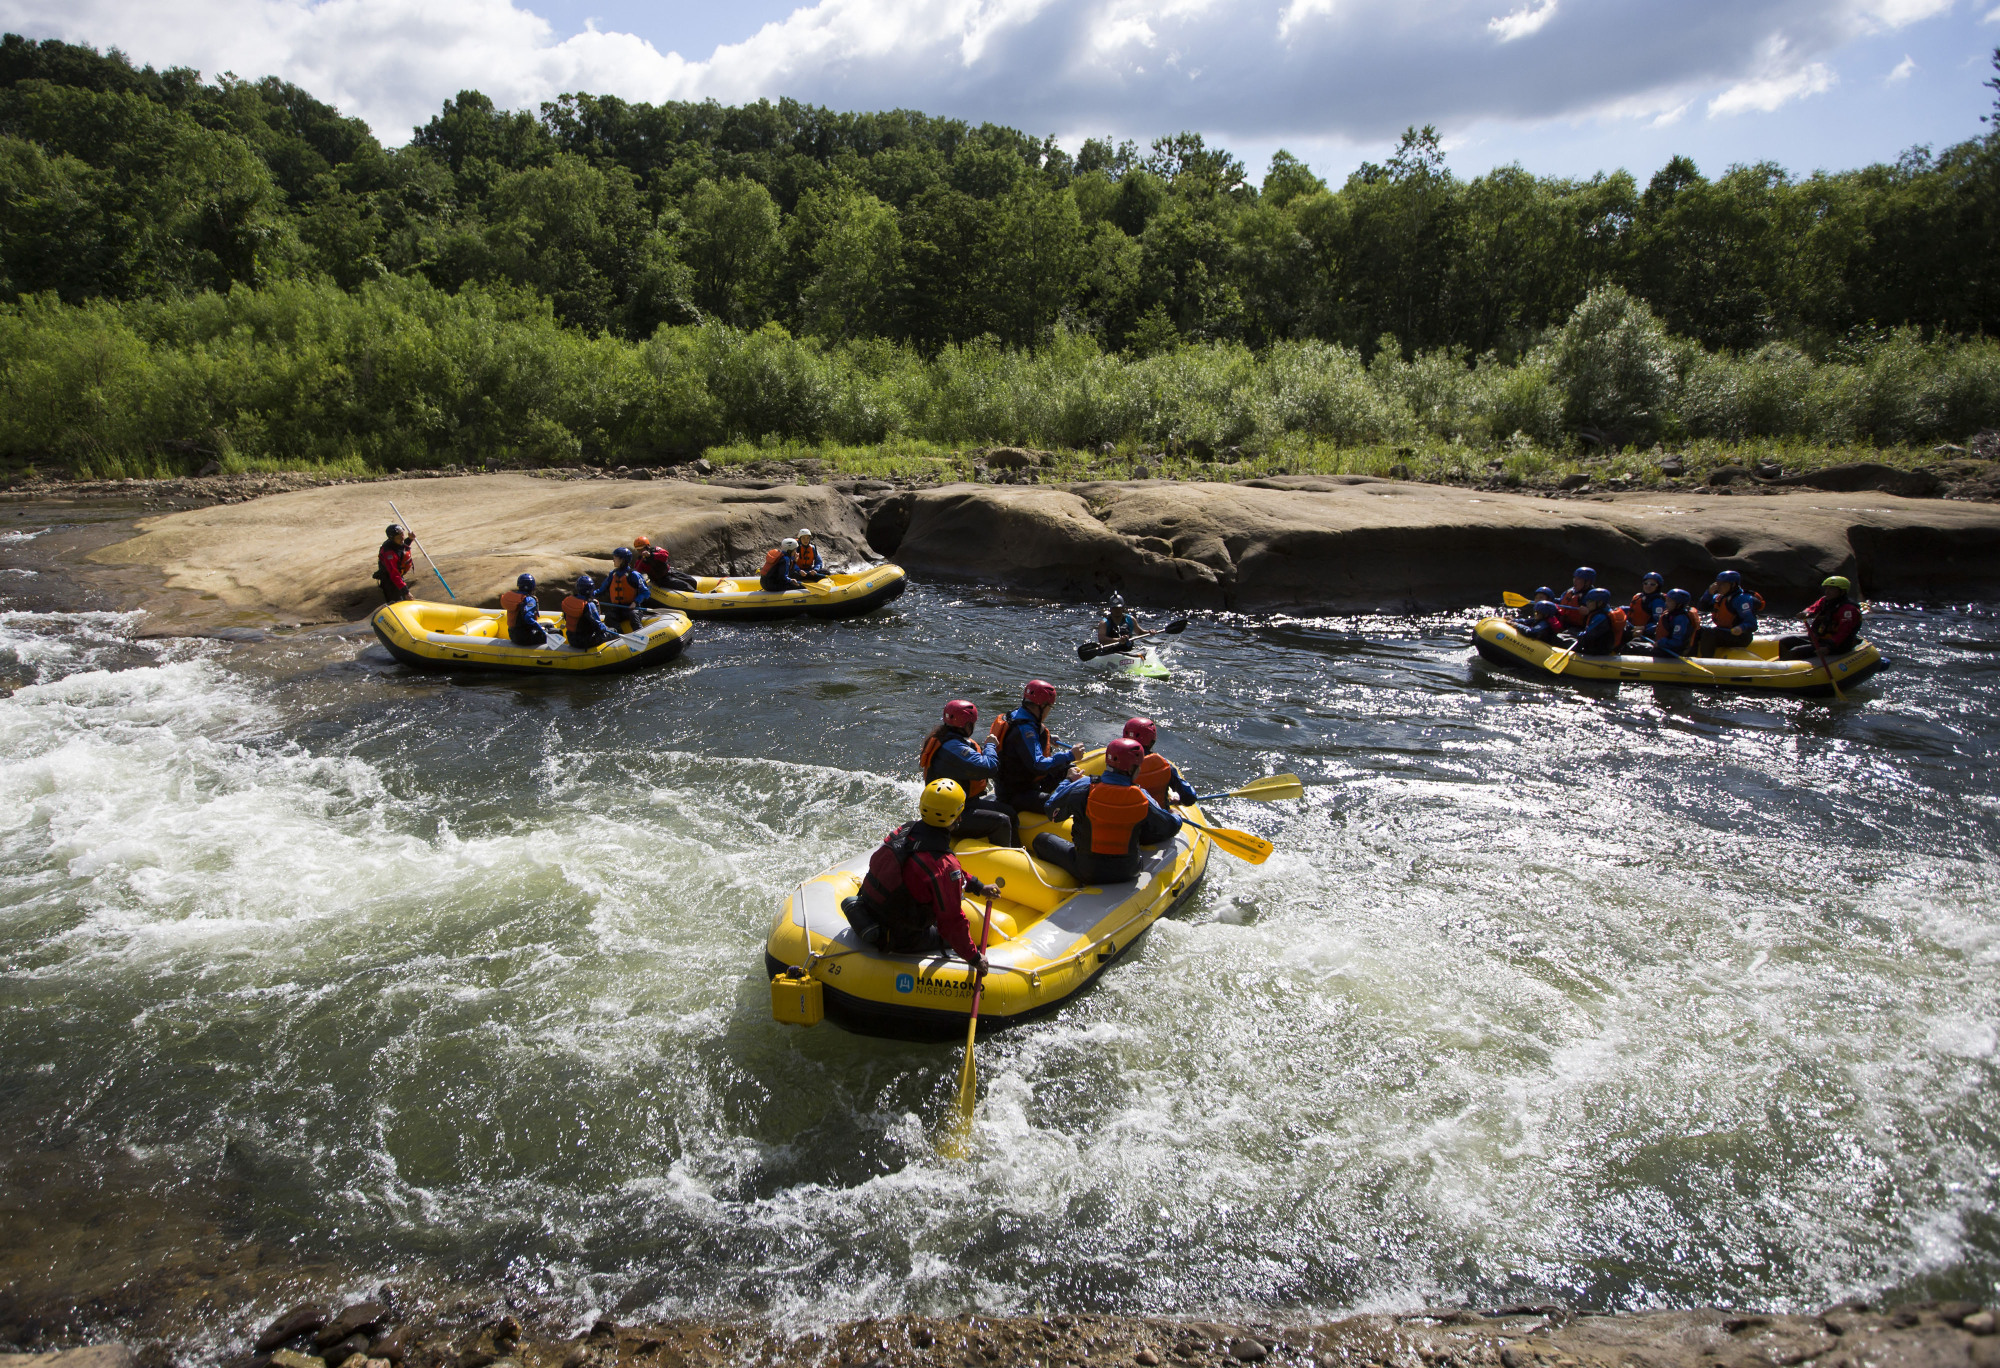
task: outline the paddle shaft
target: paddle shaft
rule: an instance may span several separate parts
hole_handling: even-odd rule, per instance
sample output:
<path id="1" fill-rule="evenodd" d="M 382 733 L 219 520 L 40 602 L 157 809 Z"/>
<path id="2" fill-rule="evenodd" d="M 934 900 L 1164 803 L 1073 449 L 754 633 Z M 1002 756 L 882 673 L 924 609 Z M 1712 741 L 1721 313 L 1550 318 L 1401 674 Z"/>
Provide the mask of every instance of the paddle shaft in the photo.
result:
<path id="1" fill-rule="evenodd" d="M 1819 662 L 1827 677 L 1837 699 L 1843 701 L 1845 696 L 1833 674 L 1828 658 L 1813 626 L 1811 619 L 1807 618 L 1804 623 L 1806 635 L 1814 650 Z"/>
<path id="2" fill-rule="evenodd" d="M 1127 649 L 1137 640 L 1160 634 L 1178 634 L 1186 629 L 1188 619 L 1182 618 L 1171 622 L 1161 629 L 1153 629 L 1137 632 L 1132 635 L 1106 643 L 1084 643 L 1079 653 L 1083 659 L 1093 659 L 1103 654 L 1121 652 Z"/>
<path id="3" fill-rule="evenodd" d="M 408 522 L 401 513 L 392 500 L 388 500 L 398 522 L 409 535 L 412 543 L 423 554 L 449 596 L 455 601 L 455 593 L 443 576 L 434 559 L 422 545 Z"/>
<path id="4" fill-rule="evenodd" d="M 1206 833 L 1225 851 L 1249 863 L 1262 864 L 1275 849 L 1272 843 L 1251 833 L 1235 829 L 1207 826 L 1183 815 L 1182 822 Z"/>
<path id="5" fill-rule="evenodd" d="M 960 1074 L 959 1115 L 961 1130 L 969 1130 L 976 1098 L 976 1081 L 975 1046 L 978 1015 L 983 998 L 983 986 L 986 972 L 983 964 L 975 972 L 974 988 L 968 1024 L 965 1052 Z M 1004 886 L 1005 878 L 998 878 L 989 891 L 983 915 L 979 954 L 983 963 L 990 938 L 993 904 L 999 888 Z"/>

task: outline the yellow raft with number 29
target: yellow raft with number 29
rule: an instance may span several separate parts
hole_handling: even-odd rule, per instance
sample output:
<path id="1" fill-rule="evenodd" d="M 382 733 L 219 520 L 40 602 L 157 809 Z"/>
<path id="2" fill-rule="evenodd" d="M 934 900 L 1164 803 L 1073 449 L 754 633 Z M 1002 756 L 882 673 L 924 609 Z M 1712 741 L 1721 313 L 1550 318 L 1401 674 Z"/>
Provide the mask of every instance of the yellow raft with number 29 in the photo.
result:
<path id="1" fill-rule="evenodd" d="M 1572 680 L 1627 682 L 1778 692 L 1804 696 L 1832 696 L 1829 671 L 1816 661 L 1779 660 L 1779 643 L 1773 639 L 1755 640 L 1748 649 L 1735 649 L 1716 657 L 1690 657 L 1685 660 L 1657 659 L 1649 655 L 1572 655 L 1559 677 L 1548 669 L 1549 662 L 1564 651 L 1523 635 L 1507 618 L 1487 617 L 1475 624 L 1473 641 L 1480 656 L 1492 663 Z M 1862 639 L 1849 650 L 1828 657 L 1832 680 L 1844 687 L 1858 682 L 1884 664 L 1877 647 Z"/>
<path id="2" fill-rule="evenodd" d="M 1185 904 L 1204 876 L 1212 842 L 1204 832 L 1185 824 L 1170 842 L 1142 850 L 1141 872 L 1135 882 L 1082 886 L 1066 873 L 1017 849 L 968 840 L 953 843 L 962 868 L 988 883 L 1005 878 L 1003 893 L 995 899 L 980 1023 L 981 1033 L 1037 1018 L 1066 1003 L 1133 948 L 1155 921 Z M 765 947 L 776 1019 L 808 1026 L 825 1017 L 856 1033 L 916 1040 L 963 1038 L 974 992 L 971 966 L 947 950 L 901 956 L 860 942 L 840 906 L 857 891 L 873 849 L 809 878 L 788 894 Z M 1023 812 L 1019 831 L 1024 844 L 1044 829 L 1067 836 L 1070 824 Z M 984 899 L 967 898 L 964 907 L 975 944 L 979 941 Z M 1099 750 L 1080 761 L 1087 773 L 1102 773 L 1103 755 Z M 1178 810 L 1206 824 L 1198 805 Z"/>

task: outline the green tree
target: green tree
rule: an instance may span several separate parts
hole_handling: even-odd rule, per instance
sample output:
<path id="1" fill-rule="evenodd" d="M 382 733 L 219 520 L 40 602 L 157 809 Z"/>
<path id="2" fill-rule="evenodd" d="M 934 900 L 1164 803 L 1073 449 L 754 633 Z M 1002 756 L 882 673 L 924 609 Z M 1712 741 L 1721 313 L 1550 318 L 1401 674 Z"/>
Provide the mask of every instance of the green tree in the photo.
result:
<path id="1" fill-rule="evenodd" d="M 697 184 L 686 200 L 678 243 L 680 254 L 691 270 L 694 303 L 710 315 L 741 326 L 753 320 L 763 303 L 765 280 L 778 242 L 779 212 L 768 190 L 756 181 L 739 179 L 721 183 L 705 180 Z"/>

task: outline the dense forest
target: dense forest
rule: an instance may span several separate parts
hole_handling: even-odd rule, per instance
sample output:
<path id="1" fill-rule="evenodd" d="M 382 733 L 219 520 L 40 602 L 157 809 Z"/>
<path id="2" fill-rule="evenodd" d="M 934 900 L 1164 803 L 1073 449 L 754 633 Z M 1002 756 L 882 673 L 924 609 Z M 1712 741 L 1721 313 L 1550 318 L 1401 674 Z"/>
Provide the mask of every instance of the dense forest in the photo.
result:
<path id="1" fill-rule="evenodd" d="M 1999 419 L 2000 130 L 1884 165 L 1799 178 L 1766 163 L 1711 177 L 1677 157 L 1641 184 L 1625 171 L 1568 181 L 1509 168 L 1465 180 L 1448 169 L 1433 130 L 1410 130 L 1385 164 L 1365 164 L 1334 189 L 1282 151 L 1256 184 L 1240 161 L 1193 133 L 1066 152 L 1046 137 L 905 111 L 853 115 L 794 103 L 648 105 L 572 93 L 529 114 L 464 91 L 397 149 L 294 85 L 137 68 L 119 54 L 7 35 L 0 51 L 0 455 L 102 470 L 218 452 L 239 460 L 477 461 L 662 458 L 733 440 L 1140 442 L 1259 446 L 1284 439 L 1620 445 L 1682 435 L 1900 442 L 1956 437 Z"/>

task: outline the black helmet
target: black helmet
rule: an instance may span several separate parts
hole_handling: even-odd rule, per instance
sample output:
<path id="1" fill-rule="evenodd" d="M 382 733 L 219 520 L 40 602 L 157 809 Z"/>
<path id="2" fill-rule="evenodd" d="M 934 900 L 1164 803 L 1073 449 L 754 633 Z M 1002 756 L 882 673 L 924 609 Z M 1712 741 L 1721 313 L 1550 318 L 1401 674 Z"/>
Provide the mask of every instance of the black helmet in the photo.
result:
<path id="1" fill-rule="evenodd" d="M 522 573 L 517 578 L 517 590 L 525 593 L 533 590 L 536 585 L 536 578 L 531 573 Z"/>
<path id="2" fill-rule="evenodd" d="M 385 537 L 391 537 L 404 530 L 399 523 L 390 523 L 385 530 Z"/>

